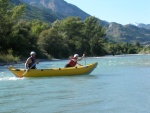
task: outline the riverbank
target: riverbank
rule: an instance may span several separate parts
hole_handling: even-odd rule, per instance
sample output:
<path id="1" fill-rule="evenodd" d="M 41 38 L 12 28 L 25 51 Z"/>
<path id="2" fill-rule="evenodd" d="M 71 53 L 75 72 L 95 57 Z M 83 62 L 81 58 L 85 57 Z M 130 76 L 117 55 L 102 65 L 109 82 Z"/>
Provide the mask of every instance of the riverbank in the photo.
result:
<path id="1" fill-rule="evenodd" d="M 25 63 L 26 60 L 22 60 L 20 61 L 15 62 L 11 62 L 7 63 L 9 62 L 3 63 L 5 62 L 0 62 L 0 66 L 11 65 L 18 64 Z M 38 58 L 39 62 L 50 61 L 63 60 L 67 60 L 65 59 L 59 59 L 53 58 L 51 59 L 39 59 Z"/>
<path id="2" fill-rule="evenodd" d="M 0 62 L 0 66 L 10 65 L 19 64 L 24 62 L 26 61 L 20 61 L 18 62 L 12 62 L 6 63 Z"/>

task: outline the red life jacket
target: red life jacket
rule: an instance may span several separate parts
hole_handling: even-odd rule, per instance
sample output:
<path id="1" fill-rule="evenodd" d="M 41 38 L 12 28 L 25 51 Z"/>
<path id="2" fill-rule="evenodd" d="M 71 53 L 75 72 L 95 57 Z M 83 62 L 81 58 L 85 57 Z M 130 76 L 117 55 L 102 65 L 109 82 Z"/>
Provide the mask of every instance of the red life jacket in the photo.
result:
<path id="1" fill-rule="evenodd" d="M 77 58 L 76 60 L 73 56 L 73 59 L 72 57 L 68 63 L 71 67 L 74 67 L 77 63 Z"/>

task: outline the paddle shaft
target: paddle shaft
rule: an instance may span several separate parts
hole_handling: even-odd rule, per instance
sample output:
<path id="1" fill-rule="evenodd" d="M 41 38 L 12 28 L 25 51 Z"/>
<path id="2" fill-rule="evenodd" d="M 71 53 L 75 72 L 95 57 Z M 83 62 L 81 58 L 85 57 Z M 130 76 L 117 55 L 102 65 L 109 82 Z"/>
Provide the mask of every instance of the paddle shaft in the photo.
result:
<path id="1" fill-rule="evenodd" d="M 84 56 L 85 64 L 86 66 L 86 58 Z"/>
<path id="2" fill-rule="evenodd" d="M 27 70 L 26 71 L 23 75 L 24 76 L 32 67 L 36 65 L 37 62 L 36 62 Z"/>

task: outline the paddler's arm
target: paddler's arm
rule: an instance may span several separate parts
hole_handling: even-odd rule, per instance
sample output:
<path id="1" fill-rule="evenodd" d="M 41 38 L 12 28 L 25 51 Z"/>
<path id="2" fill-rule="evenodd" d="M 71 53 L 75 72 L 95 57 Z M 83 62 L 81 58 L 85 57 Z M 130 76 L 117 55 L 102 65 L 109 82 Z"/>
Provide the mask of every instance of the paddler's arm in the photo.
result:
<path id="1" fill-rule="evenodd" d="M 83 54 L 83 56 L 79 59 L 77 60 L 80 61 L 85 57 L 85 54 Z"/>
<path id="2" fill-rule="evenodd" d="M 25 64 L 25 69 L 28 70 L 29 69 L 28 65 L 32 62 L 31 58 L 28 58 Z"/>

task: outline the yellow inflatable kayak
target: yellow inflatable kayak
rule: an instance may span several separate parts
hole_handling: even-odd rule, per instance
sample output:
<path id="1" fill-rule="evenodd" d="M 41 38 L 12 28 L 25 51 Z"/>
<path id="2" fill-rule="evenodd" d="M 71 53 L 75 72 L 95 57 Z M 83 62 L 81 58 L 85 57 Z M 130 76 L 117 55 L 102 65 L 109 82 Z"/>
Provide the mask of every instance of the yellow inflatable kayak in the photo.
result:
<path id="1" fill-rule="evenodd" d="M 98 63 L 97 62 L 95 63 L 83 66 L 74 67 L 64 68 L 59 68 L 43 69 L 30 69 L 27 73 L 25 69 L 18 69 L 12 66 L 9 67 L 9 69 L 12 73 L 18 77 L 43 77 L 58 76 L 64 76 L 79 75 L 88 74 L 92 72 L 96 67 Z"/>

